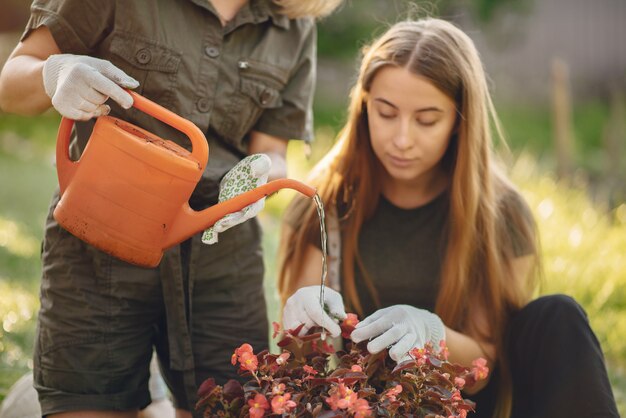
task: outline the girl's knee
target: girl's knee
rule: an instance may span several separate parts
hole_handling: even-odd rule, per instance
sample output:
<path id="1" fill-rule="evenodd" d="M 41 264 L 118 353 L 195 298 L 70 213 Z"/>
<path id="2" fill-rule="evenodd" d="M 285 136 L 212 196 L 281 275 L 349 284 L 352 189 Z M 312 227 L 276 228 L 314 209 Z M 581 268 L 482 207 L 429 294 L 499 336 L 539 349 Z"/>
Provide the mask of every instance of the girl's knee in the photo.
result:
<path id="1" fill-rule="evenodd" d="M 555 294 L 540 297 L 530 302 L 517 313 L 514 317 L 513 322 L 517 322 L 531 320 L 540 321 L 545 325 L 550 322 L 560 323 L 575 320 L 580 320 L 587 321 L 587 315 L 583 309 L 572 297 L 562 294 Z"/>

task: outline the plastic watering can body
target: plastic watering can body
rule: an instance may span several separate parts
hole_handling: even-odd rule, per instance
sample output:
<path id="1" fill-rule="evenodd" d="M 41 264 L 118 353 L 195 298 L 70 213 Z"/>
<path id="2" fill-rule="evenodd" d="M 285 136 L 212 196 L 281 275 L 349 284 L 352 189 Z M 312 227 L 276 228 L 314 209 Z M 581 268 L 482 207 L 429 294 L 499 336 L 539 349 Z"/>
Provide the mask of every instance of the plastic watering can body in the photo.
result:
<path id="1" fill-rule="evenodd" d="M 191 152 L 171 141 L 163 139 L 134 125 L 109 116 L 99 117 L 79 161 L 71 161 L 69 157 L 69 144 L 73 120 L 63 118 L 58 133 L 56 156 L 61 198 L 54 211 L 54 217 L 60 225 L 74 235 L 101 250 L 127 262 L 144 267 L 156 267 L 161 260 L 164 250 L 209 227 L 228 213 L 234 212 L 282 188 L 292 188 L 312 197 L 315 190 L 297 181 L 288 179 L 277 180 L 201 211 L 195 211 L 189 206 L 188 201 L 206 166 L 209 152 L 206 139 L 197 126 L 187 120 L 131 91 L 135 107 L 185 133 L 193 143 Z"/>

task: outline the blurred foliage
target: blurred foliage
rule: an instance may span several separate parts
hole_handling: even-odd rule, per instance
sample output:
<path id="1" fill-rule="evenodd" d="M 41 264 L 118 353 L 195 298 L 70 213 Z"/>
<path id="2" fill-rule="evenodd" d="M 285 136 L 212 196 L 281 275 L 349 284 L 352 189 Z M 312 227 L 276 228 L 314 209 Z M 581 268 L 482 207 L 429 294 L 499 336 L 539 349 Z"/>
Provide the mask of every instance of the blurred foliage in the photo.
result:
<path id="1" fill-rule="evenodd" d="M 320 22 L 318 33 L 318 52 L 321 58 L 351 59 L 363 45 L 382 33 L 386 27 L 400 20 L 430 16 L 440 16 L 454 21 L 466 15 L 475 19 L 479 24 L 489 25 L 500 12 L 526 14 L 531 10 L 534 0 L 433 0 L 425 1 L 395 0 L 348 0 L 338 11 Z"/>

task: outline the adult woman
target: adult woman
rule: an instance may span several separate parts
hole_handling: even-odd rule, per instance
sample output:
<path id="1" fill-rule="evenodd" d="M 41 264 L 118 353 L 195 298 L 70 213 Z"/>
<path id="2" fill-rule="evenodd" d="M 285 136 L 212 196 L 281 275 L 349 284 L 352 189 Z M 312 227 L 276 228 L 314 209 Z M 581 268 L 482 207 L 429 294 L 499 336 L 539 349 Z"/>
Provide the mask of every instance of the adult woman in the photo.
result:
<path id="1" fill-rule="evenodd" d="M 86 144 L 94 117 L 109 113 L 186 146 L 188 142 L 184 135 L 131 108 L 132 98 L 121 87 L 131 88 L 197 124 L 205 132 L 211 151 L 210 161 L 189 203 L 198 210 L 216 203 L 220 179 L 247 154 L 266 153 L 274 161 L 270 177 L 285 176 L 284 159 L 288 138 L 310 139 L 312 94 L 315 80 L 315 25 L 312 17 L 330 13 L 340 1 L 242 0 L 112 1 L 58 0 L 33 2 L 30 19 L 22 39 L 4 67 L 0 79 L 0 104 L 5 111 L 33 115 L 52 106 L 65 116 L 87 122 L 77 124 L 72 153 L 76 158 Z M 245 340 L 267 347 L 267 323 L 262 285 L 263 271 L 258 223 L 251 221 L 221 232 L 218 245 L 202 246 L 200 233 L 166 253 L 158 269 L 141 269 L 99 252 L 67 233 L 49 215 L 43 252 L 42 299 L 35 356 L 35 380 L 44 416 L 133 416 L 149 403 L 148 372 L 153 344 L 160 356 L 161 367 L 182 417 L 194 408 L 197 385 L 210 376 L 222 383 L 235 374 L 228 364 L 229 352 Z M 59 200 L 55 195 L 50 214 Z"/>
<path id="2" fill-rule="evenodd" d="M 351 95 L 348 120 L 331 152 L 316 166 L 309 182 L 316 186 L 329 212 L 329 229 L 336 230 L 335 239 L 328 238 L 332 256 L 341 262 L 341 269 L 331 267 L 330 285 L 342 291 L 348 308 L 366 317 L 351 335 L 355 342 L 369 339 L 368 348 L 373 353 L 388 348 L 393 360 L 402 361 L 412 347 L 446 340 L 451 361 L 470 366 L 472 359 L 483 356 L 498 373 L 466 391 L 478 401 L 477 415 L 529 417 L 550 416 L 617 416 L 601 352 L 581 310 L 571 299 L 561 296 L 544 297 L 530 303 L 538 260 L 535 225 L 525 201 L 493 162 L 491 125 L 500 132 L 481 62 L 472 40 L 454 25 L 436 18 L 396 24 L 365 50 L 359 76 Z M 281 249 L 281 271 L 279 286 L 285 306 L 283 314 L 284 328 L 319 325 L 338 335 L 338 326 L 319 307 L 319 282 L 321 275 L 318 223 L 314 208 L 299 198 L 290 207 Z M 334 317 L 345 316 L 342 296 L 328 288 L 324 299 Z M 579 350 L 553 357 L 556 350 L 575 343 Z"/>

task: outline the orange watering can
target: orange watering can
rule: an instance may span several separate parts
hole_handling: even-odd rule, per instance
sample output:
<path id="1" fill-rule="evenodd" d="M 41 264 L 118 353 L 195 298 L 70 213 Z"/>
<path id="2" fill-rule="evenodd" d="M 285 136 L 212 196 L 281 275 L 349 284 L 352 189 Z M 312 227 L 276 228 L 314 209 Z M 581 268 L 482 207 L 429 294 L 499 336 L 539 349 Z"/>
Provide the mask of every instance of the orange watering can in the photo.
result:
<path id="1" fill-rule="evenodd" d="M 131 91 L 135 107 L 182 132 L 191 140 L 192 148 L 191 152 L 171 141 L 163 139 L 134 125 L 109 116 L 99 117 L 82 155 L 77 162 L 69 159 L 69 143 L 74 120 L 63 118 L 59 127 L 56 152 L 57 170 L 61 196 L 53 215 L 57 222 L 72 234 L 101 250 L 127 262 L 145 267 L 156 267 L 161 260 L 164 250 L 213 225 L 217 220 L 283 188 L 291 188 L 313 198 L 315 189 L 292 179 L 276 180 L 203 210 L 195 211 L 189 206 L 188 201 L 207 164 L 209 151 L 206 138 L 196 125 L 138 94 Z"/>

